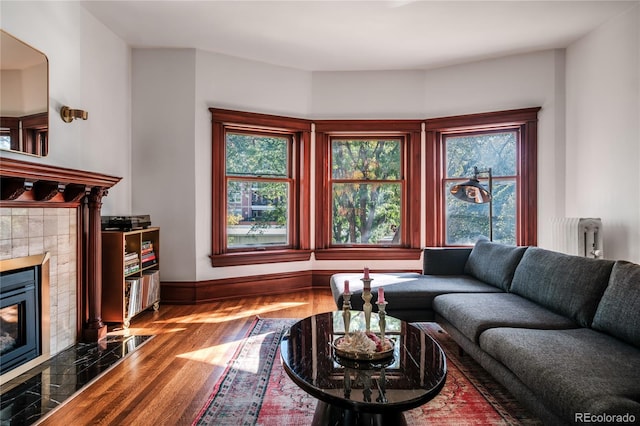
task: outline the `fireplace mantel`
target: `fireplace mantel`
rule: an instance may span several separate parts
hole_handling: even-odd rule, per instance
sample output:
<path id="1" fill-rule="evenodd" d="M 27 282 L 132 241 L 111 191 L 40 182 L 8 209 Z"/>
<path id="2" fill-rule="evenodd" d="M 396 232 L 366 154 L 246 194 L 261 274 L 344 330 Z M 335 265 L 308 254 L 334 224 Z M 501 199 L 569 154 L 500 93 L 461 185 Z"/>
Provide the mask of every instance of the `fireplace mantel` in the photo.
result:
<path id="1" fill-rule="evenodd" d="M 8 158 L 0 157 L 0 207 L 76 208 L 77 212 L 77 234 L 78 238 L 77 257 L 77 330 L 78 339 L 89 341 L 98 341 L 106 335 L 106 326 L 102 323 L 101 312 L 102 280 L 101 206 L 103 197 L 107 195 L 109 189 L 119 182 L 121 178 L 93 172 L 72 169 Z"/>

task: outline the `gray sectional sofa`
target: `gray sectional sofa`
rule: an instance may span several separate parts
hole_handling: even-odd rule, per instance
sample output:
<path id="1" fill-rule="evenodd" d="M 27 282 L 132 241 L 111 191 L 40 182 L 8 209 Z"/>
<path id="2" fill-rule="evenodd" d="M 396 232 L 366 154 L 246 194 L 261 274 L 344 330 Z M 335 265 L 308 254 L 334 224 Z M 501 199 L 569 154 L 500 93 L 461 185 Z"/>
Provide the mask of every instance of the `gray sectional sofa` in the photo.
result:
<path id="1" fill-rule="evenodd" d="M 534 247 L 513 247 L 481 240 L 472 248 L 452 248 L 424 249 L 424 273 L 371 274 L 374 303 L 377 287 L 384 286 L 389 314 L 407 321 L 436 321 L 442 325 L 463 350 L 479 363 L 546 424 L 614 423 L 629 424 L 630 419 L 640 425 L 640 265 L 622 261 L 598 260 L 558 253 Z M 341 308 L 344 279 L 349 279 L 352 293 L 361 294 L 361 274 L 337 274 L 331 277 L 331 287 L 336 304 Z M 362 299 L 351 297 L 353 309 L 362 309 Z"/>

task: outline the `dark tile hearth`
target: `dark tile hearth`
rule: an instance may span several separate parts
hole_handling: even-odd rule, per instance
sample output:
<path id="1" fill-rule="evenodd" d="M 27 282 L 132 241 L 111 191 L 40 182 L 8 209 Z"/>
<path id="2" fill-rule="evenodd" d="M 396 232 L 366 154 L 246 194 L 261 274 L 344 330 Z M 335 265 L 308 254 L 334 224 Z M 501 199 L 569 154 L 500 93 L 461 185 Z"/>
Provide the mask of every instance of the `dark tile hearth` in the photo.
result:
<path id="1" fill-rule="evenodd" d="M 30 425 L 37 421 L 62 404 L 83 388 L 149 340 L 152 336 L 109 336 L 99 343 L 79 343 L 57 354 L 47 361 L 6 383 L 2 388 L 0 398 L 0 425 Z"/>

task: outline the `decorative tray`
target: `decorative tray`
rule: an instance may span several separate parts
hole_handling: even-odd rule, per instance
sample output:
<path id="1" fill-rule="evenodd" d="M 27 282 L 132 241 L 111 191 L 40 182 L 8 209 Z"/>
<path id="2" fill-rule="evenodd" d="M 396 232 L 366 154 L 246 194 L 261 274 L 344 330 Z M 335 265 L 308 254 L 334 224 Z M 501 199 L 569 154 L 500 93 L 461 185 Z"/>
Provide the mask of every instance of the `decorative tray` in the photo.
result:
<path id="1" fill-rule="evenodd" d="M 385 343 L 383 346 L 383 350 L 374 352 L 359 352 L 340 349 L 339 347 L 344 337 L 340 337 L 334 340 L 336 341 L 330 343 L 334 351 L 335 355 L 352 360 L 363 360 L 367 361 L 384 359 L 393 356 L 395 342 L 387 338 L 384 339 Z"/>

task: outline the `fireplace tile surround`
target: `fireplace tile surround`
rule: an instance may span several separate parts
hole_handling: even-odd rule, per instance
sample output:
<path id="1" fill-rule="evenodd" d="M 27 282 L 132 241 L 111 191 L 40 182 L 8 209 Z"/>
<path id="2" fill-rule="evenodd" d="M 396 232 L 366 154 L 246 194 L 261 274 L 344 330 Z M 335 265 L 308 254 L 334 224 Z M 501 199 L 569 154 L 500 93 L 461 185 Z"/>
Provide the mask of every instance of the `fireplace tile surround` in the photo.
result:
<path id="1" fill-rule="evenodd" d="M 46 253 L 50 255 L 49 303 L 50 315 L 50 351 L 54 354 L 76 343 L 77 311 L 76 303 L 77 295 L 76 285 L 77 269 L 77 210 L 72 208 L 0 208 L 0 260 L 4 260 Z"/>
<path id="2" fill-rule="evenodd" d="M 102 274 L 101 210 L 103 198 L 108 195 L 108 190 L 119 182 L 122 178 L 91 171 L 73 169 L 0 156 L 0 271 L 11 271 L 21 259 L 42 256 L 47 258 L 47 279 L 50 283 L 42 300 L 50 303 L 42 303 L 42 321 L 46 326 L 49 337 L 42 340 L 43 356 L 33 361 L 57 354 L 79 342 L 88 343 L 102 341 L 106 336 L 106 326 L 101 319 Z M 0 383 L 4 383 L 31 366 L 27 363 L 0 376 Z"/>

